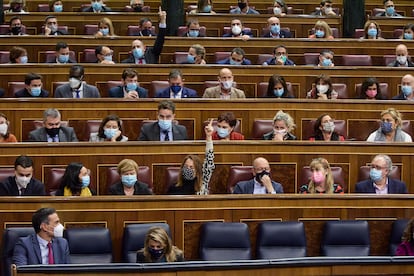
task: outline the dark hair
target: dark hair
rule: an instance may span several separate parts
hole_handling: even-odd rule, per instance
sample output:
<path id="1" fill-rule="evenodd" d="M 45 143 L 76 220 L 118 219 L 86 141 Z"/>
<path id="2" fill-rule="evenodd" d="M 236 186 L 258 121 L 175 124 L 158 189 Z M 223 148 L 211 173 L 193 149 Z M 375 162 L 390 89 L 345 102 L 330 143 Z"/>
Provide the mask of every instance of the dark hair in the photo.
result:
<path id="1" fill-rule="evenodd" d="M 15 46 L 11 48 L 10 51 L 9 57 L 10 63 L 16 63 L 16 59 L 23 55 L 24 53 L 28 54 L 27 53 L 26 49 L 25 49 L 21 47 Z"/>
<path id="2" fill-rule="evenodd" d="M 38 79 L 42 80 L 42 76 L 38 74 L 34 73 L 31 72 L 31 73 L 26 74 L 25 79 L 25 81 L 24 81 L 26 85 L 30 85 L 32 80 L 40 80 Z"/>
<path id="3" fill-rule="evenodd" d="M 402 237 L 402 241 L 405 241 L 410 243 L 413 244 L 414 240 L 413 236 L 414 230 L 414 218 L 413 218 L 409 220 L 404 230 Z"/>
<path id="4" fill-rule="evenodd" d="M 33 167 L 33 160 L 28 156 L 24 155 L 20 155 L 20 156 L 16 158 L 14 165 L 14 168 L 17 169 L 17 166 L 22 166 L 20 167 L 26 168 Z"/>
<path id="5" fill-rule="evenodd" d="M 384 4 L 389 1 L 393 1 L 391 0 L 383 0 L 383 4 Z"/>
<path id="6" fill-rule="evenodd" d="M 41 229 L 40 230 L 40 225 L 43 223 L 49 224 L 49 216 L 57 212 L 56 211 L 54 208 L 42 208 L 40 209 L 39 209 L 33 214 L 32 219 L 32 225 L 36 233 L 39 233 Z"/>
<path id="7" fill-rule="evenodd" d="M 333 88 L 331 80 L 329 76 L 324 74 L 321 74 L 315 79 L 313 83 L 314 83 L 315 87 L 311 94 L 311 98 L 316 99 L 318 98 L 318 92 L 316 86 L 317 85 L 318 85 L 321 80 L 325 83 L 329 85 L 328 91 L 326 93 L 328 99 L 332 98 L 331 97 L 331 94 L 333 90 Z"/>
<path id="8" fill-rule="evenodd" d="M 183 78 L 183 74 L 181 70 L 177 69 L 172 69 L 169 74 L 169 79 L 175 79 L 179 77 Z"/>
<path id="9" fill-rule="evenodd" d="M 410 23 L 406 24 L 403 28 L 403 34 L 404 36 L 404 32 L 409 29 L 414 32 L 414 25 L 413 23 Z"/>
<path id="10" fill-rule="evenodd" d="M 361 99 L 367 99 L 366 91 L 368 90 L 368 87 L 373 85 L 376 84 L 377 88 L 377 93 L 375 97 L 375 99 L 382 100 L 380 99 L 384 99 L 381 92 L 380 87 L 378 80 L 374 77 L 370 77 L 366 79 L 365 79 L 361 86 L 361 91 L 360 95 L 359 95 Z"/>
<path id="11" fill-rule="evenodd" d="M 64 190 L 66 186 L 67 187 L 71 190 L 72 194 L 73 195 L 78 194 L 81 192 L 82 184 L 81 186 L 81 181 L 79 180 L 79 176 L 81 169 L 85 166 L 81 163 L 76 162 L 72 162 L 67 166 L 61 181 L 61 184 L 59 190 L 57 194 L 62 195 L 64 194 Z"/>
<path id="12" fill-rule="evenodd" d="M 69 75 L 71 78 L 76 73 L 80 73 L 81 76 L 85 75 L 84 74 L 84 67 L 81 65 L 78 64 L 74 65 L 70 68 Z"/>
<path id="13" fill-rule="evenodd" d="M 152 20 L 150 18 L 146 17 L 141 19 L 140 18 L 139 25 L 141 28 L 143 24 L 147 22 L 151 22 L 152 24 Z"/>
<path id="14" fill-rule="evenodd" d="M 320 4 L 322 6 L 323 6 L 327 3 L 333 4 L 332 3 L 332 1 L 330 0 L 322 0 Z"/>
<path id="15" fill-rule="evenodd" d="M 236 118 L 232 112 L 223 112 L 225 113 L 221 113 L 218 117 L 217 122 L 221 122 L 223 121 L 227 122 L 230 126 L 231 127 L 235 127 L 237 123 L 237 119 Z"/>
<path id="16" fill-rule="evenodd" d="M 273 50 L 273 54 L 276 54 L 276 52 L 278 48 L 282 48 L 286 50 L 287 53 L 287 49 L 284 45 L 280 44 L 280 45 L 275 46 Z"/>
<path id="17" fill-rule="evenodd" d="M 65 42 L 58 42 L 55 47 L 55 50 L 58 51 L 61 49 L 63 49 L 68 48 L 68 44 Z"/>
<path id="18" fill-rule="evenodd" d="M 233 49 L 232 50 L 230 55 L 233 53 L 235 53 L 239 55 L 242 55 L 243 57 L 245 56 L 245 52 L 242 48 L 238 47 L 237 47 Z"/>
<path id="19" fill-rule="evenodd" d="M 135 70 L 131 68 L 128 68 L 124 69 L 124 70 L 122 74 L 122 79 L 124 80 L 129 77 L 130 78 L 134 78 L 136 75 L 138 78 L 138 72 Z"/>
<path id="20" fill-rule="evenodd" d="M 103 47 L 106 47 L 102 45 L 100 45 L 96 47 L 95 50 L 95 56 L 98 56 L 96 55 L 101 54 Z"/>
<path id="21" fill-rule="evenodd" d="M 116 115 L 112 114 L 105 117 L 102 121 L 99 127 L 98 133 L 98 137 L 105 139 L 106 139 L 106 137 L 104 133 L 104 127 L 108 121 L 116 121 L 118 126 L 118 128 L 121 132 L 121 133 L 123 132 L 122 127 L 122 122 L 120 118 Z M 122 135 L 121 135 L 115 140 L 118 141 L 122 140 Z"/>
<path id="22" fill-rule="evenodd" d="M 9 127 L 8 126 L 7 133 L 4 135 L 0 135 L 5 139 L 7 139 L 8 138 L 10 133 L 9 131 Z M 1 113 L 0 112 L 0 117 L 2 117 L 6 119 L 6 123 L 8 124 L 8 119 L 6 115 L 7 114 Z"/>
<path id="23" fill-rule="evenodd" d="M 162 109 L 167 109 L 171 110 L 174 115 L 175 111 L 175 105 L 172 101 L 166 100 L 165 101 L 161 101 L 158 106 L 158 111 Z"/>
<path id="24" fill-rule="evenodd" d="M 322 131 L 320 129 L 321 124 L 322 126 L 322 121 L 323 117 L 327 116 L 331 116 L 327 113 L 323 113 L 323 114 L 319 116 L 315 122 L 314 127 L 314 136 L 315 140 L 321 140 L 323 141 L 324 139 Z M 334 131 L 331 136 L 331 141 L 339 141 L 340 135 L 335 131 Z"/>
<path id="25" fill-rule="evenodd" d="M 332 55 L 333 56 L 334 56 L 334 52 L 328 49 L 323 49 L 322 51 L 321 49 L 320 55 L 322 56 L 327 53 Z"/>
<path id="26" fill-rule="evenodd" d="M 50 15 L 46 17 L 44 21 L 45 23 L 46 25 L 46 23 L 49 19 L 53 19 L 56 18 L 57 20 L 57 17 L 53 15 Z"/>
<path id="27" fill-rule="evenodd" d="M 281 83 L 283 87 L 284 91 L 284 92 L 281 97 L 282 98 L 289 98 L 289 93 L 285 79 L 282 76 L 275 74 L 271 76 L 270 77 L 268 83 L 268 87 L 266 96 L 269 97 L 275 97 L 274 92 L 273 94 L 274 87 L 276 84 Z"/>
<path id="28" fill-rule="evenodd" d="M 194 188 L 195 192 L 199 192 L 201 190 L 203 177 L 203 163 L 201 159 L 198 156 L 194 155 L 188 155 L 186 156 L 185 156 L 181 164 L 180 168 L 180 172 L 178 176 L 177 184 L 174 186 L 179 187 L 181 187 L 185 181 L 183 178 L 182 172 L 184 165 L 188 159 L 192 159 L 194 163 L 195 177 L 192 181 L 194 182 Z"/>
<path id="29" fill-rule="evenodd" d="M 13 21 L 16 20 L 20 20 L 21 23 L 22 21 L 21 17 L 17 16 L 12 16 L 14 17 L 11 17 L 9 21 L 9 25 L 11 26 Z"/>
<path id="30" fill-rule="evenodd" d="M 54 6 L 56 2 L 57 2 L 62 0 L 49 0 L 49 5 L 50 11 L 53 11 L 54 10 Z"/>

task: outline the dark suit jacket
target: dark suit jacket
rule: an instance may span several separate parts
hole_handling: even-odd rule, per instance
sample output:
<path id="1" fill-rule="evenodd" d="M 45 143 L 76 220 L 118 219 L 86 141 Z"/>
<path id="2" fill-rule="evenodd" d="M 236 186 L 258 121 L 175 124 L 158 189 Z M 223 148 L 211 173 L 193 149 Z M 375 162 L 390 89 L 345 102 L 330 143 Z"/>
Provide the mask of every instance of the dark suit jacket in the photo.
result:
<path id="1" fill-rule="evenodd" d="M 398 61 L 396 60 L 394 60 L 394 61 L 388 64 L 387 66 L 390 67 L 400 67 L 400 65 Z M 414 67 L 414 63 L 410 60 L 407 60 L 408 67 Z"/>
<path id="2" fill-rule="evenodd" d="M 291 38 L 292 36 L 291 32 L 283 29 L 281 29 L 279 35 L 280 38 Z M 265 38 L 272 38 L 271 34 L 269 33 L 271 32 L 268 32 L 262 36 Z"/>
<path id="3" fill-rule="evenodd" d="M 1 183 L 0 184 L 0 196 L 19 196 L 19 192 L 18 187 L 15 180 L 15 176 L 9 176 L 6 180 Z M 46 194 L 45 191 L 45 187 L 43 183 L 36 179 L 32 177 L 26 188 L 24 193 L 23 196 L 42 196 Z"/>
<path id="4" fill-rule="evenodd" d="M 46 63 L 51 64 L 56 64 L 57 62 L 55 58 L 53 61 L 46 62 Z M 69 59 L 67 63 L 77 63 L 77 61 L 70 59 Z"/>
<path id="5" fill-rule="evenodd" d="M 62 142 L 78 142 L 78 140 L 75 133 L 73 128 L 71 127 L 65 127 L 61 126 L 58 136 L 59 136 L 59 141 Z M 44 127 L 31 131 L 29 134 L 29 141 L 38 142 L 47 142 L 47 135 L 46 131 Z"/>
<path id="6" fill-rule="evenodd" d="M 139 181 L 137 181 L 134 186 L 134 195 L 151 195 L 152 193 L 151 189 L 149 188 L 147 184 Z M 109 190 L 109 194 L 114 195 L 125 195 L 123 185 L 121 181 L 118 182 L 110 186 Z"/>
<path id="7" fill-rule="evenodd" d="M 408 193 L 407 188 L 405 183 L 401 181 L 396 179 L 388 178 L 388 194 L 404 194 Z M 371 179 L 367 179 L 356 184 L 355 193 L 376 193 Z"/>
<path id="8" fill-rule="evenodd" d="M 252 32 L 242 30 L 241 35 L 249 35 L 247 36 L 253 37 L 253 33 L 250 33 Z M 227 33 L 222 36 L 224 37 L 233 37 L 233 33 L 231 32 L 229 33 Z"/>
<path id="9" fill-rule="evenodd" d="M 223 60 L 217 61 L 217 64 L 230 64 L 230 58 L 230 57 Z M 246 58 L 244 58 L 241 64 L 242 65 L 250 65 L 252 64 L 250 60 Z"/>
<path id="10" fill-rule="evenodd" d="M 263 140 L 272 140 L 274 137 L 274 132 L 272 129 L 272 131 L 267 133 L 263 135 Z M 286 135 L 286 140 L 297 140 L 296 136 L 295 136 L 292 134 L 288 132 Z"/>
<path id="11" fill-rule="evenodd" d="M 276 58 L 271 58 L 266 61 L 267 65 L 276 65 Z M 286 59 L 286 62 L 285 60 L 284 65 L 290 66 L 294 66 L 295 64 L 292 60 L 288 59 Z"/>
<path id="12" fill-rule="evenodd" d="M 153 47 L 147 47 L 145 52 L 144 55 L 145 62 L 148 64 L 158 64 L 159 62 L 159 57 L 162 51 L 166 34 L 166 28 L 159 28 L 159 32 L 156 39 L 154 44 Z M 130 63 L 134 64 L 135 60 L 132 54 L 130 54 L 128 58 L 124 60 L 121 61 L 121 63 Z"/>
<path id="13" fill-rule="evenodd" d="M 185 33 L 180 37 L 190 37 L 188 32 L 187 32 Z M 204 37 L 206 36 L 202 35 L 199 33 L 200 34 L 196 37 Z"/>
<path id="14" fill-rule="evenodd" d="M 55 98 L 73 98 L 73 91 L 68 82 L 56 88 L 54 95 Z M 100 94 L 98 88 L 92 85 L 90 85 L 84 82 L 83 85 L 83 98 L 100 98 Z"/>
<path id="15" fill-rule="evenodd" d="M 26 88 L 23 88 L 15 93 L 15 97 L 18 98 L 23 97 L 27 97 L 38 98 L 31 95 Z M 41 88 L 41 92 L 39 96 L 37 97 L 48 97 L 49 95 L 49 91 L 42 89 Z"/>
<path id="16" fill-rule="evenodd" d="M 160 141 L 160 128 L 157 121 L 153 123 L 148 123 L 143 125 L 141 129 L 140 134 L 138 138 L 139 141 Z M 182 140 L 186 140 L 188 139 L 187 135 L 187 131 L 185 127 L 186 126 L 172 124 L 173 140 L 175 141 Z"/>
<path id="17" fill-rule="evenodd" d="M 124 87 L 122 86 L 116 86 L 118 87 L 113 87 L 108 91 L 109 97 L 122 98 L 124 97 L 124 90 L 123 92 Z M 139 96 L 139 98 L 147 98 L 148 96 L 148 90 L 144 88 L 138 86 L 136 90 Z"/>
<path id="18" fill-rule="evenodd" d="M 184 98 L 194 98 L 198 97 L 198 95 L 196 91 L 192 89 L 184 87 L 183 88 L 181 93 L 181 97 Z M 156 92 L 155 98 L 170 98 L 170 87 L 167 88 Z"/>
<path id="19" fill-rule="evenodd" d="M 17 265 L 29 265 L 42 264 L 41 252 L 39 243 L 37 239 L 37 234 L 32 234 L 30 235 L 19 239 L 15 246 L 14 250 L 13 259 L 13 263 Z M 54 259 L 55 264 L 66 264 L 70 263 L 69 248 L 67 241 L 63 238 L 52 238 L 52 247 Z"/>
<path id="20" fill-rule="evenodd" d="M 90 6 L 85 8 L 81 11 L 84 12 L 94 12 L 93 8 L 91 7 L 93 6 Z M 102 12 L 110 12 L 112 11 L 109 7 L 103 6 L 102 7 L 101 13 Z"/>
<path id="21" fill-rule="evenodd" d="M 398 94 L 397 96 L 393 96 L 392 99 L 393 100 L 406 100 L 407 99 L 405 95 L 402 93 Z"/>
<path id="22" fill-rule="evenodd" d="M 238 182 L 234 188 L 233 193 L 234 194 L 253 194 L 254 190 L 254 179 L 253 179 L 246 181 L 242 181 Z M 276 182 L 272 180 L 272 184 L 273 188 L 276 192 L 277 193 L 283 193 L 283 188 L 281 184 Z"/>

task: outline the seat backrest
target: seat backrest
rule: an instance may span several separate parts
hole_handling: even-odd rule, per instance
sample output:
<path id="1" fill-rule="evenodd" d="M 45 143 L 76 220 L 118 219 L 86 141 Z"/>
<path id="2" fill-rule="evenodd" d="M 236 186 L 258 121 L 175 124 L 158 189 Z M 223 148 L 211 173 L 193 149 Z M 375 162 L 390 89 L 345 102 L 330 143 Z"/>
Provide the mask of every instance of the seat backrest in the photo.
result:
<path id="1" fill-rule="evenodd" d="M 124 227 L 123 237 L 122 244 L 122 261 L 126 263 L 136 263 L 136 259 L 137 251 L 144 247 L 146 235 L 148 231 L 151 227 L 162 227 L 168 234 L 171 238 L 170 228 L 167 223 L 136 223 L 134 224 L 129 224 Z"/>
<path id="2" fill-rule="evenodd" d="M 180 167 L 167 167 L 166 170 L 165 180 L 165 184 L 166 192 L 168 191 L 169 187 L 176 184 L 178 180 L 178 178 L 180 171 Z"/>
<path id="3" fill-rule="evenodd" d="M 215 261 L 238 260 L 246 260 L 251 259 L 251 249 L 249 231 L 247 224 L 234 222 L 207 222 L 202 225 L 200 239 L 200 259 L 207 261 Z"/>
<path id="4" fill-rule="evenodd" d="M 15 171 L 14 167 L 0 167 L 0 183 L 6 180 L 9 176 L 13 176 L 15 175 Z"/>
<path id="5" fill-rule="evenodd" d="M 98 25 L 94 24 L 86 24 L 84 27 L 84 34 L 87 35 L 93 35 L 97 32 L 99 28 L 98 29 Z"/>
<path id="6" fill-rule="evenodd" d="M 218 51 L 214 53 L 214 59 L 215 63 L 216 63 L 221 60 L 223 60 L 227 58 L 229 58 L 229 57 L 231 53 L 232 52 Z"/>
<path id="7" fill-rule="evenodd" d="M 179 64 L 187 62 L 187 58 L 188 52 L 174 52 L 174 62 L 175 64 Z"/>
<path id="8" fill-rule="evenodd" d="M 86 228 L 70 228 L 65 230 L 64 235 L 68 242 L 70 254 L 71 263 L 76 264 L 110 263 L 113 261 L 112 246 L 111 236 L 109 230 L 109 229 L 101 227 L 88 227 Z"/>
<path id="9" fill-rule="evenodd" d="M 361 181 L 366 180 L 370 178 L 370 175 L 369 177 L 371 167 L 369 166 L 362 166 L 359 168 L 358 181 Z M 389 173 L 389 177 L 395 179 L 401 180 L 401 178 L 400 171 L 398 166 L 392 166 L 391 172 Z"/>
<path id="10" fill-rule="evenodd" d="M 148 185 L 149 189 L 153 187 L 153 184 L 151 178 L 150 168 L 147 166 L 139 166 L 138 173 L 137 177 L 139 181 L 144 183 Z M 107 188 L 108 188 L 115 183 L 121 180 L 117 170 L 117 167 L 108 167 L 107 170 Z"/>
<path id="11" fill-rule="evenodd" d="M 397 28 L 393 30 L 393 37 L 394 39 L 398 39 L 402 36 L 404 32 L 402 28 Z"/>
<path id="12" fill-rule="evenodd" d="M 266 119 L 255 119 L 253 123 L 252 136 L 252 138 L 258 140 L 263 139 L 263 135 L 273 130 L 273 120 L 269 119 L 265 120 Z"/>
<path id="13" fill-rule="evenodd" d="M 140 31 L 141 31 L 141 30 L 140 26 L 136 25 L 129 25 L 127 31 L 127 35 L 130 36 L 138 36 Z M 151 29 L 151 33 L 155 33 L 155 26 L 152 26 Z"/>
<path id="14" fill-rule="evenodd" d="M 13 82 L 8 82 L 8 94 L 10 97 L 14 97 L 15 93 L 20 90 L 26 87 L 24 82 L 16 81 L 11 81 Z"/>
<path id="15" fill-rule="evenodd" d="M 184 35 L 188 31 L 188 27 L 186 26 L 179 26 L 177 32 L 177 36 L 180 37 Z M 206 27 L 204 26 L 200 26 L 199 32 L 200 36 L 206 36 Z"/>
<path id="16" fill-rule="evenodd" d="M 372 60 L 370 55 L 343 55 L 342 58 L 342 64 L 345 66 L 372 66 Z"/>
<path id="17" fill-rule="evenodd" d="M 156 97 L 155 96 L 158 90 L 159 91 L 165 89 L 169 87 L 169 82 L 165 80 L 166 81 L 154 80 L 150 82 L 149 97 L 150 98 Z"/>
<path id="18" fill-rule="evenodd" d="M 342 168 L 342 167 L 331 166 L 331 170 L 334 178 L 334 183 L 337 184 L 341 185 L 345 192 L 347 187 L 347 186 L 344 179 L 344 174 Z M 312 175 L 312 173 L 309 166 L 304 166 L 302 169 L 301 176 L 302 174 L 300 185 L 308 183 Z"/>
<path id="19" fill-rule="evenodd" d="M 82 134 L 82 136 L 78 136 L 78 139 L 82 141 L 89 141 L 91 132 L 92 133 L 94 133 L 99 131 L 100 123 L 101 125 L 102 120 L 87 120 L 85 126 L 85 128 Z"/>
<path id="20" fill-rule="evenodd" d="M 15 245 L 19 239 L 19 238 L 28 236 L 35 233 L 34 228 L 32 227 L 12 227 L 10 228 L 5 228 L 3 232 L 2 255 L 2 275 L 11 275 L 11 269 L 10 269 L 12 262 L 13 254 Z"/>
<path id="21" fill-rule="evenodd" d="M 384 63 L 385 67 L 386 66 L 391 63 L 395 61 L 396 60 L 396 56 L 394 55 L 383 55 Z"/>
<path id="22" fill-rule="evenodd" d="M 49 168 L 46 173 L 45 180 L 45 184 L 46 194 L 49 195 L 55 195 L 61 184 L 61 181 L 63 177 L 65 170 L 65 168 Z"/>
<path id="23" fill-rule="evenodd" d="M 314 126 L 316 122 L 316 118 L 315 120 L 302 120 L 302 140 L 307 140 L 314 135 Z M 344 136 L 346 139 L 347 135 L 346 122 L 345 120 L 334 120 L 335 128 L 335 132 L 336 132 L 340 135 Z"/>
<path id="24" fill-rule="evenodd" d="M 84 49 L 83 52 L 83 62 L 88 63 L 95 63 L 97 62 L 97 58 L 95 54 L 95 49 Z"/>
<path id="25" fill-rule="evenodd" d="M 256 64 L 261 65 L 265 62 L 273 57 L 273 55 L 271 54 L 259 54 L 257 60 Z"/>
<path id="26" fill-rule="evenodd" d="M 128 12 L 135 12 L 135 10 L 130 6 L 125 6 L 123 9 L 123 11 Z M 150 12 L 150 6 L 144 5 L 146 6 L 142 6 L 142 12 Z"/>
<path id="27" fill-rule="evenodd" d="M 38 4 L 38 8 L 37 11 L 40 12 L 50 12 L 50 9 L 49 4 Z"/>
<path id="28" fill-rule="evenodd" d="M 392 257 L 396 255 L 396 250 L 399 245 L 402 241 L 402 236 L 407 225 L 409 221 L 408 219 L 398 219 L 393 222 L 390 235 L 389 246 L 389 253 Z"/>
<path id="29" fill-rule="evenodd" d="M 9 63 L 10 61 L 10 52 L 8 51 L 0 51 L 0 63 L 2 64 Z"/>
<path id="30" fill-rule="evenodd" d="M 306 257 L 307 253 L 306 244 L 306 236 L 303 222 L 289 221 L 284 222 L 280 221 L 268 221 L 260 223 L 258 226 L 256 245 L 256 259 L 270 259 L 287 258 Z"/>
<path id="31" fill-rule="evenodd" d="M 370 252 L 370 245 L 369 226 L 367 221 L 359 220 L 341 220 L 337 221 L 327 221 L 324 227 L 321 245 L 321 255 L 331 257 L 344 257 L 365 256 L 369 256 Z"/>
<path id="32" fill-rule="evenodd" d="M 318 53 L 304 53 L 303 55 L 304 57 L 305 65 L 315 65 L 319 64 L 319 58 L 320 54 Z"/>
<path id="33" fill-rule="evenodd" d="M 231 166 L 228 178 L 227 185 L 227 189 L 228 193 L 233 193 L 234 186 L 239 182 L 249 180 L 253 178 L 253 174 L 252 169 L 253 171 L 253 166 Z"/>
<path id="34" fill-rule="evenodd" d="M 365 30 L 362 28 L 356 28 L 354 31 L 354 38 L 359 38 L 364 37 L 365 34 Z"/>
<path id="35" fill-rule="evenodd" d="M 338 93 L 338 99 L 347 99 L 348 97 L 347 85 L 344 83 L 332 83 L 332 86 L 334 90 Z"/>
<path id="36" fill-rule="evenodd" d="M 388 83 L 379 83 L 379 89 L 384 99 L 389 99 L 390 97 L 390 95 L 388 87 Z M 360 97 L 361 93 L 362 83 L 359 83 L 355 85 L 355 95 L 358 99 Z M 393 56 L 394 58 L 396 57 L 394 56 Z"/>

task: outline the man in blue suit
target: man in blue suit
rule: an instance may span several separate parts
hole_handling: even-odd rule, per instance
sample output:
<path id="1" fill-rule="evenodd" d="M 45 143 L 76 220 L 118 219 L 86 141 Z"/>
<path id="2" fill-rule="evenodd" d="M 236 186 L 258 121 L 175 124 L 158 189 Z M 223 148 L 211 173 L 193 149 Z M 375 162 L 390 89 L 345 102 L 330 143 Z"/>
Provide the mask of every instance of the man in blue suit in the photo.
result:
<path id="1" fill-rule="evenodd" d="M 32 217 L 32 224 L 36 233 L 19 239 L 14 248 L 13 263 L 17 265 L 54 264 L 65 264 L 70 263 L 69 251 L 69 247 L 66 239 L 62 238 L 64 228 L 60 221 L 55 209 L 51 208 L 41 208 L 34 213 Z"/>
<path id="2" fill-rule="evenodd" d="M 370 175 L 370 179 L 365 180 L 357 183 L 355 191 L 357 193 L 365 193 L 388 194 L 407 194 L 407 188 L 405 183 L 399 180 L 390 178 L 389 175 L 391 171 L 392 167 L 392 159 L 387 155 L 381 154 L 374 157 L 371 163 Z"/>
<path id="3" fill-rule="evenodd" d="M 251 61 L 249 59 L 245 58 L 245 52 L 242 48 L 236 47 L 231 52 L 229 57 L 225 59 L 217 61 L 217 64 L 221 64 L 240 65 L 251 65 Z"/>
<path id="4" fill-rule="evenodd" d="M 138 75 L 137 71 L 131 68 L 128 68 L 123 70 L 122 77 L 122 81 L 124 83 L 120 86 L 112 87 L 108 92 L 110 97 L 121 98 L 134 99 L 143 98 L 147 98 L 148 94 L 147 89 L 140 87 L 138 81 Z"/>
<path id="5" fill-rule="evenodd" d="M 169 74 L 169 87 L 165 89 L 157 91 L 155 97 L 158 98 L 193 98 L 198 97 L 197 92 L 194 90 L 184 87 L 184 80 L 183 75 L 181 71 L 177 69 L 172 69 Z"/>
<path id="6" fill-rule="evenodd" d="M 283 193 L 283 188 L 281 184 L 271 180 L 270 166 L 267 160 L 262 157 L 257 157 L 253 162 L 253 170 L 252 170 L 254 177 L 253 179 L 246 181 L 241 181 L 237 183 L 233 190 L 233 194 L 272 194 Z"/>

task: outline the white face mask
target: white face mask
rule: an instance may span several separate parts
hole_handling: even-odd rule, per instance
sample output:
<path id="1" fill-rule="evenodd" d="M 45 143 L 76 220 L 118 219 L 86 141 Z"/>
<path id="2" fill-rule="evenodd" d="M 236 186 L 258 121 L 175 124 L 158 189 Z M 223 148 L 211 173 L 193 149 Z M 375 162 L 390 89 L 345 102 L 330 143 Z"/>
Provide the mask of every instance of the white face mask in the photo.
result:
<path id="1" fill-rule="evenodd" d="M 69 80 L 69 84 L 72 89 L 78 88 L 80 86 L 81 82 L 79 79 L 75 78 L 70 78 Z"/>
<path id="2" fill-rule="evenodd" d="M 277 7 L 274 7 L 273 11 L 275 15 L 277 15 L 281 14 L 282 10 L 281 12 L 281 8 Z"/>
<path id="3" fill-rule="evenodd" d="M 227 90 L 231 89 L 231 88 L 233 85 L 233 81 L 229 80 L 225 81 L 223 81 L 222 84 L 223 88 Z"/>
<path id="4" fill-rule="evenodd" d="M 329 7 L 325 8 L 325 14 L 327 15 L 332 12 L 333 8 L 332 10 L 332 7 Z"/>
<path id="5" fill-rule="evenodd" d="M 239 35 L 242 31 L 241 27 L 236 25 L 232 27 L 232 33 L 235 35 Z"/>
<path id="6" fill-rule="evenodd" d="M 396 58 L 399 64 L 406 64 L 407 60 L 407 56 L 397 56 L 397 58 Z"/>
<path id="7" fill-rule="evenodd" d="M 21 176 L 16 176 L 16 181 L 17 185 L 21 188 L 26 188 L 31 179 L 31 177 Z"/>
<path id="8" fill-rule="evenodd" d="M 318 92 L 323 94 L 327 93 L 328 89 L 329 89 L 329 85 L 317 85 L 316 87 L 318 91 Z"/>
<path id="9" fill-rule="evenodd" d="M 54 228 L 54 237 L 63 237 L 64 226 L 60 223 L 55 227 Z"/>
<path id="10" fill-rule="evenodd" d="M 287 131 L 286 129 L 282 129 L 278 130 L 274 129 L 274 133 L 277 134 L 284 135 L 282 136 L 286 135 Z"/>
<path id="11" fill-rule="evenodd" d="M 7 133 L 8 129 L 8 125 L 5 123 L 1 124 L 0 125 L 0 135 L 5 135 Z"/>

